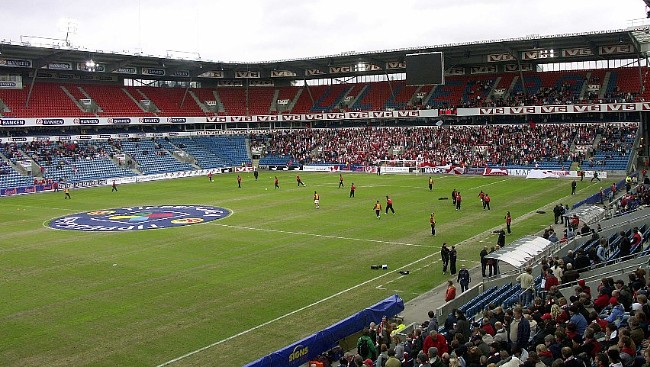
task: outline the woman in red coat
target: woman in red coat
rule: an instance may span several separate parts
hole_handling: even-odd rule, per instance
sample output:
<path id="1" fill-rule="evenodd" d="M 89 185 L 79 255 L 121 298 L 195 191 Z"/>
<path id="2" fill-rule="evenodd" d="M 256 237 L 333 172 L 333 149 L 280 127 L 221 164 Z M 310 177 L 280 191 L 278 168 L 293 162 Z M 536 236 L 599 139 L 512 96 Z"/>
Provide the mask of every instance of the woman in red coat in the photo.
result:
<path id="1" fill-rule="evenodd" d="M 455 299 L 456 293 L 456 289 L 454 286 L 452 281 L 448 281 L 448 287 L 446 291 L 445 300 L 447 302 L 451 301 L 451 300 Z"/>

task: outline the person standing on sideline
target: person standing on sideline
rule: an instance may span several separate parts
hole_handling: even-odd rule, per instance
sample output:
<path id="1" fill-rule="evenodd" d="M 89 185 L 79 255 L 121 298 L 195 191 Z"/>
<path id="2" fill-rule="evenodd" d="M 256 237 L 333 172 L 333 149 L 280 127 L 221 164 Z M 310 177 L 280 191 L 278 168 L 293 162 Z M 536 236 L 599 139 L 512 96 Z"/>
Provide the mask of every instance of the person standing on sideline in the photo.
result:
<path id="1" fill-rule="evenodd" d="M 302 186 L 306 186 L 304 182 L 302 181 L 300 176 L 298 174 L 296 177 L 297 185 L 298 187 Z"/>
<path id="2" fill-rule="evenodd" d="M 118 191 L 117 187 L 116 182 L 114 179 L 112 183 L 112 188 L 111 192 L 113 192 Z"/>
<path id="3" fill-rule="evenodd" d="M 351 183 L 350 192 L 349 196 L 350 198 L 354 198 L 355 197 L 355 193 L 356 187 L 354 183 Z"/>
<path id="4" fill-rule="evenodd" d="M 460 272 L 459 270 L 457 281 L 460 283 L 461 287 L 461 293 L 465 292 L 469 288 L 469 284 L 471 280 L 470 274 L 465 265 L 463 265 L 462 264 Z"/>
<path id="5" fill-rule="evenodd" d="M 503 247 L 505 246 L 505 242 L 506 236 L 505 232 L 502 228 L 498 233 L 497 246 Z"/>
<path id="6" fill-rule="evenodd" d="M 279 181 L 277 177 L 278 176 L 275 176 L 274 181 L 274 187 L 275 189 L 279 189 Z"/>
<path id="7" fill-rule="evenodd" d="M 443 266 L 443 274 L 447 274 L 447 269 L 449 262 L 450 251 L 448 248 L 446 243 L 443 243 L 441 250 L 441 259 Z"/>
<path id="8" fill-rule="evenodd" d="M 238 175 L 237 178 L 238 188 L 241 188 L 241 183 L 242 179 L 240 175 Z"/>
<path id="9" fill-rule="evenodd" d="M 487 208 L 487 210 L 491 210 L 490 205 L 490 203 L 491 199 L 487 193 L 486 193 L 483 200 L 484 205 L 484 209 Z"/>
<path id="10" fill-rule="evenodd" d="M 431 228 L 431 232 L 434 237 L 436 234 L 435 228 L 436 224 L 435 217 L 434 218 L 434 213 L 432 212 L 429 219 Z"/>
<path id="11" fill-rule="evenodd" d="M 432 191 L 433 185 L 433 180 L 431 176 L 429 176 L 428 183 L 429 190 Z"/>
<path id="12" fill-rule="evenodd" d="M 462 199 L 460 191 L 456 192 L 456 197 L 455 201 L 456 205 L 456 210 L 461 210 L 461 203 Z"/>
<path id="13" fill-rule="evenodd" d="M 450 273 L 451 275 L 455 275 L 456 273 L 457 252 L 457 251 L 453 245 L 449 253 Z"/>
<path id="14" fill-rule="evenodd" d="M 344 186 L 344 180 L 342 174 L 339 174 L 339 184 L 338 188 L 343 188 Z"/>
<path id="15" fill-rule="evenodd" d="M 521 296 L 521 299 L 523 306 L 528 306 L 532 302 L 534 294 L 534 278 L 532 275 L 532 268 L 528 267 L 525 272 L 519 275 L 516 279 L 516 281 L 520 282 L 521 289 L 525 290 L 524 291 Z"/>
<path id="16" fill-rule="evenodd" d="M 507 232 L 509 234 L 511 234 L 511 227 L 512 217 L 510 212 L 508 210 L 507 213 L 505 217 Z"/>
<path id="17" fill-rule="evenodd" d="M 71 199 L 70 192 L 69 186 L 68 188 L 67 185 L 64 189 L 64 199 Z"/>
<path id="18" fill-rule="evenodd" d="M 320 196 L 315 190 L 314 192 L 313 198 L 314 200 L 315 208 L 318 209 L 320 208 L 319 201 L 320 203 Z"/>
<path id="19" fill-rule="evenodd" d="M 571 195 L 575 195 L 577 184 L 577 183 L 574 179 L 571 184 Z"/>
<path id="20" fill-rule="evenodd" d="M 454 189 L 451 194 L 452 199 L 452 203 L 455 207 L 456 205 L 456 201 L 457 193 L 456 189 Z"/>
<path id="21" fill-rule="evenodd" d="M 389 208 L 394 216 L 395 212 L 393 208 L 393 203 L 391 198 L 387 194 L 386 199 L 386 214 L 388 214 Z"/>
<path id="22" fill-rule="evenodd" d="M 486 277 L 487 260 L 486 257 L 488 255 L 487 246 L 484 246 L 483 250 L 480 252 L 480 256 L 482 275 L 484 277 Z"/>
<path id="23" fill-rule="evenodd" d="M 373 208 L 374 212 L 375 211 L 377 219 L 380 219 L 381 208 L 381 204 L 380 204 L 379 200 L 377 200 Z"/>
<path id="24" fill-rule="evenodd" d="M 255 167 L 254 169 L 254 173 L 253 171 L 255 181 L 257 181 L 259 176 L 259 172 Z"/>
<path id="25" fill-rule="evenodd" d="M 450 279 L 448 282 L 448 286 L 445 295 L 445 302 L 448 302 L 456 298 L 456 289 L 454 286 L 452 281 Z"/>

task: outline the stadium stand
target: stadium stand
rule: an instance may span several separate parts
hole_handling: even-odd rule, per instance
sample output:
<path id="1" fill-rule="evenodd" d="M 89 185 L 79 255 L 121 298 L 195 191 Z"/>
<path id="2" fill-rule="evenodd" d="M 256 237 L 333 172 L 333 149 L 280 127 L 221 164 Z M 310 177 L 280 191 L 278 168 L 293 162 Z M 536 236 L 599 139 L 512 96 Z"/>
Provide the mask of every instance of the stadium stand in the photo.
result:
<path id="1" fill-rule="evenodd" d="M 135 97 L 127 94 L 126 90 L 120 87 L 111 86 L 89 85 L 84 85 L 83 88 L 88 94 L 97 104 L 101 109 L 98 113 L 99 116 L 108 116 L 112 117 L 127 116 L 133 116 L 137 117 L 142 116 L 153 116 L 153 113 L 145 112 L 137 103 L 137 99 L 134 100 Z"/>
<path id="2" fill-rule="evenodd" d="M 12 89 L 0 89 L 0 99 L 9 107 L 10 111 L 4 112 L 2 115 L 12 117 L 66 117 L 83 115 L 84 114 L 69 96 L 65 94 L 61 85 L 54 83 L 38 83 L 34 86 L 29 106 L 24 106 L 29 92 L 29 84 L 20 90 Z"/>
<path id="3" fill-rule="evenodd" d="M 165 149 L 153 141 L 149 140 L 139 140 L 137 141 L 118 141 L 113 143 L 116 148 L 132 157 L 137 164 L 139 170 L 144 174 L 149 174 L 166 173 L 178 171 L 193 170 L 193 165 L 181 162 L 175 158 Z"/>
<path id="4" fill-rule="evenodd" d="M 185 95 L 185 90 L 184 88 L 169 88 L 147 87 L 137 87 L 136 89 L 141 92 L 143 96 L 150 100 L 157 106 L 160 111 L 157 115 L 162 116 L 204 116 L 205 114 L 200 107 L 189 94 Z M 183 96 L 185 96 L 185 100 L 183 101 Z M 182 107 L 181 102 L 183 102 Z"/>

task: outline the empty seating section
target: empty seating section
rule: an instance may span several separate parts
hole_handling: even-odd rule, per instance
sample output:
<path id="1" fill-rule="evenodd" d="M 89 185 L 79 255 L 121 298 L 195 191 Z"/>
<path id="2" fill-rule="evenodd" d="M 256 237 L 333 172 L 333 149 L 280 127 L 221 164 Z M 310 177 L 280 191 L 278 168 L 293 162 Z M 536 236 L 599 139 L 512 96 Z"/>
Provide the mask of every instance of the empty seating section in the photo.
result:
<path id="1" fill-rule="evenodd" d="M 0 98 L 12 111 L 2 113 L 4 116 L 17 117 L 71 117 L 85 115 L 72 100 L 68 95 L 66 95 L 59 84 L 43 83 L 35 83 L 28 106 L 25 106 L 30 86 L 26 85 L 20 90 L 5 89 L 0 90 Z"/>
<path id="2" fill-rule="evenodd" d="M 363 95 L 357 102 L 355 106 L 357 109 L 366 110 L 371 110 L 380 111 L 385 109 L 385 105 L 391 96 L 393 92 L 397 93 L 397 86 L 395 82 L 387 83 L 389 82 L 380 82 L 376 83 L 368 83 Z"/>
<path id="3" fill-rule="evenodd" d="M 201 103 L 207 104 L 205 103 L 207 102 L 215 102 L 216 104 L 216 98 L 213 89 L 199 88 L 194 88 L 196 89 L 191 89 L 191 92 L 194 93 Z M 214 115 L 214 113 L 209 113 L 209 115 Z"/>
<path id="4" fill-rule="evenodd" d="M 191 95 L 185 93 L 186 89 L 184 88 L 169 88 L 147 87 L 138 87 L 137 90 L 141 92 L 158 107 L 160 111 L 156 114 L 160 116 L 173 116 L 177 117 L 184 116 L 190 117 L 197 116 L 205 116 L 205 114 L 200 107 L 192 97 Z M 134 94 L 132 93 L 134 97 L 139 98 Z"/>
<path id="5" fill-rule="evenodd" d="M 340 103 L 343 99 L 345 94 L 352 86 L 347 84 L 335 84 L 330 86 L 326 90 L 317 100 L 315 97 L 315 102 L 311 108 L 311 112 L 322 112 L 339 111 Z"/>
<path id="6" fill-rule="evenodd" d="M 340 107 L 345 110 L 372 110 L 371 106 L 363 102 L 363 99 L 368 95 L 369 89 L 369 84 L 350 84 L 347 90 L 347 94 L 342 97 Z M 354 101 L 354 104 L 351 103 Z"/>
<path id="7" fill-rule="evenodd" d="M 82 91 L 80 88 L 82 86 L 71 84 L 67 84 L 65 85 L 61 85 L 76 99 L 74 100 L 79 101 L 82 99 L 88 98 Z"/>
<path id="8" fill-rule="evenodd" d="M 153 114 L 142 110 L 136 102 L 127 95 L 121 87 L 117 86 L 83 85 L 84 91 L 86 91 L 102 110 L 98 115 L 103 116 L 115 117 L 124 116 L 132 116 L 136 117 L 141 116 L 153 116 Z M 139 100 L 138 96 L 132 96 L 138 100 Z"/>
<path id="9" fill-rule="evenodd" d="M 221 157 L 209 150 L 207 146 L 203 144 L 203 141 L 211 138 L 170 138 L 169 141 L 175 146 L 191 155 L 195 160 L 197 165 L 203 169 L 222 168 L 228 166 L 227 162 Z"/>
<path id="10" fill-rule="evenodd" d="M 385 108 L 390 108 L 398 110 L 410 109 L 417 105 L 417 99 L 413 106 L 408 105 L 411 100 L 418 90 L 418 86 L 406 86 L 405 81 L 392 81 L 394 95 L 389 96 L 385 104 Z M 424 93 L 423 91 L 418 93 Z M 428 90 L 430 91 L 430 87 Z"/>
<path id="11" fill-rule="evenodd" d="M 217 91 L 225 110 L 225 114 L 230 115 L 246 115 L 247 112 L 246 105 L 247 107 L 245 91 L 243 88 L 221 88 L 217 90 Z"/>
<path id="12" fill-rule="evenodd" d="M 284 100 L 288 101 L 287 107 L 290 105 L 295 98 L 300 88 L 292 87 L 283 87 L 277 89 L 278 91 L 278 95 L 277 100 Z M 282 108 L 282 106 L 278 105 L 278 107 L 277 107 L 279 111 L 285 111 L 285 113 L 289 113 L 293 111 L 290 111 L 286 110 L 286 108 Z M 305 90 L 303 93 L 306 92 Z"/>
<path id="13" fill-rule="evenodd" d="M 261 87 L 257 88 L 249 88 L 248 93 L 249 114 L 254 115 L 266 115 L 270 113 L 271 106 L 273 101 L 273 97 L 275 93 L 275 89 L 271 87 Z"/>
<path id="14" fill-rule="evenodd" d="M 181 162 L 172 156 L 168 151 L 164 149 L 158 144 L 150 140 L 142 140 L 138 141 L 125 141 L 117 142 L 117 148 L 128 154 L 137 162 L 139 170 L 144 174 L 151 174 L 166 173 L 170 172 L 191 170 L 195 169 L 191 164 Z"/>
<path id="15" fill-rule="evenodd" d="M 252 163 L 246 145 L 246 138 L 243 136 L 217 136 L 213 137 L 203 137 L 194 139 L 197 143 L 201 145 L 221 159 L 229 166 L 239 166 Z"/>
<path id="16" fill-rule="evenodd" d="M 319 100 L 327 90 L 328 90 L 329 86 L 310 86 L 306 87 L 302 87 L 302 92 L 291 113 L 302 114 L 311 112 L 312 106 L 314 106 L 314 102 Z"/>

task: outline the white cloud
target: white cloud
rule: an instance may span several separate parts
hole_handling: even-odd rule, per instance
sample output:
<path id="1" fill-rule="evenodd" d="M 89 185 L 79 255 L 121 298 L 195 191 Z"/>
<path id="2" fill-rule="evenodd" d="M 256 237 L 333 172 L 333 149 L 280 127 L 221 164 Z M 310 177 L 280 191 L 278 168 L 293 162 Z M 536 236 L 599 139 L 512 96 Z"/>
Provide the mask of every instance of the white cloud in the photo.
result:
<path id="1" fill-rule="evenodd" d="M 626 28 L 630 19 L 645 17 L 644 4 L 638 0 L 618 0 L 615 6 L 607 0 L 552 0 L 542 1 L 502 0 L 465 0 L 456 2 L 431 0 L 372 1 L 327 0 L 244 0 L 240 1 L 208 0 L 171 1 L 167 0 L 118 0 L 105 3 L 100 7 L 88 6 L 78 2 L 33 0 L 3 4 L 3 25 L 0 39 L 19 40 L 22 34 L 63 39 L 65 35 L 59 28 L 60 19 L 69 18 L 78 21 L 78 33 L 72 40 L 85 48 L 117 51 L 142 49 L 144 53 L 164 56 L 167 50 L 198 52 L 204 59 L 223 60 L 256 61 L 327 55 L 350 51 L 367 51 L 526 36 L 530 34 L 543 35 Z"/>

